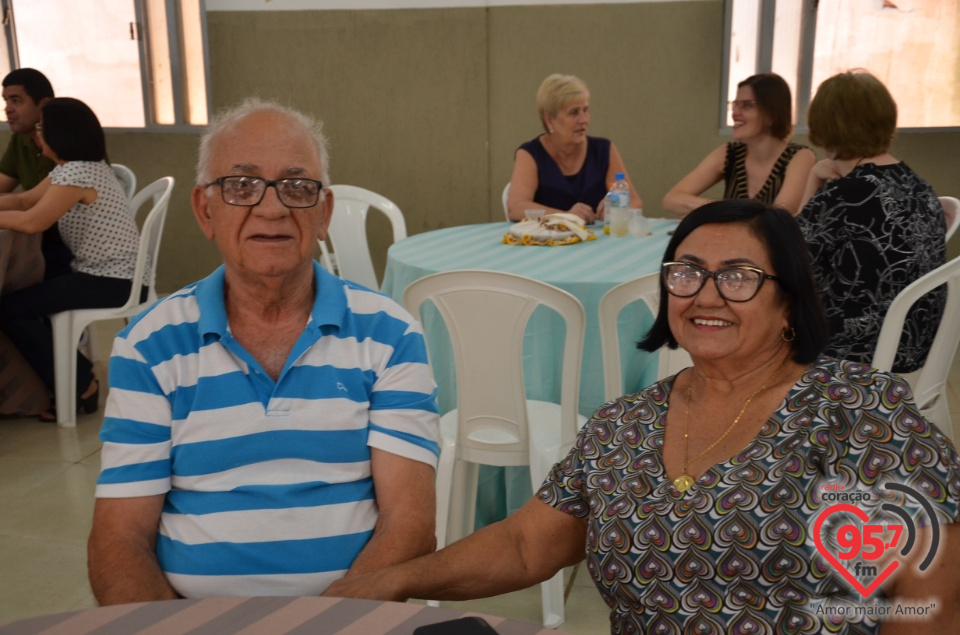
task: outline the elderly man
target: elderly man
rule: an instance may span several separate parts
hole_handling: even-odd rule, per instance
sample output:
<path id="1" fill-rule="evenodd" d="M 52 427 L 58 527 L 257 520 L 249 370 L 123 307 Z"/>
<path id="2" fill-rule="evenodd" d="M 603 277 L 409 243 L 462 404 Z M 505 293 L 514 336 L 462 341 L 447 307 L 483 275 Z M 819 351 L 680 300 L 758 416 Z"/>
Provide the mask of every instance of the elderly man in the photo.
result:
<path id="1" fill-rule="evenodd" d="M 192 193 L 193 212 L 204 234 L 215 242 L 225 263 L 210 276 L 164 299 L 117 335 L 111 360 L 110 391 L 102 432 L 102 467 L 89 546 L 89 576 L 100 604 L 215 595 L 320 595 L 333 580 L 376 570 L 434 550 L 434 471 L 438 450 L 438 420 L 433 382 L 419 325 L 390 299 L 328 274 L 313 261 L 317 239 L 325 236 L 334 203 L 328 184 L 326 143 L 315 124 L 301 113 L 253 99 L 218 117 L 201 141 L 197 184 Z"/>

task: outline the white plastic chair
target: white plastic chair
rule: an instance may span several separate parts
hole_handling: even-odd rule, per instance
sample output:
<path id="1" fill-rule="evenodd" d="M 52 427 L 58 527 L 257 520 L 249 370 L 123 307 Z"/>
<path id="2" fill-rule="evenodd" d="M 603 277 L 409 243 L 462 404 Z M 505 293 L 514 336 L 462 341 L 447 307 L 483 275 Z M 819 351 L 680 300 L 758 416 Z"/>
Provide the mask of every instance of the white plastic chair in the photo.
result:
<path id="1" fill-rule="evenodd" d="M 945 197 L 939 197 L 943 210 L 946 222 L 946 240 L 948 241 L 960 225 L 960 200 L 953 197 L 943 196 Z"/>
<path id="2" fill-rule="evenodd" d="M 128 198 L 133 198 L 136 191 L 137 178 L 132 170 L 126 166 L 121 164 L 112 164 L 110 165 L 118 180 L 123 187 Z"/>
<path id="3" fill-rule="evenodd" d="M 618 317 L 625 307 L 637 301 L 642 300 L 655 319 L 659 305 L 659 285 L 660 273 L 656 272 L 616 286 L 609 290 L 601 299 L 598 306 L 598 313 L 604 374 L 605 399 L 611 400 L 624 394 L 618 327 Z M 659 350 L 659 355 L 657 375 L 658 380 L 674 374 L 692 365 L 692 361 L 688 353 L 681 348 L 673 349 L 664 347 Z"/>
<path id="4" fill-rule="evenodd" d="M 502 201 L 502 205 L 505 216 L 506 221 L 510 221 L 508 205 L 508 198 L 510 187 L 510 182 L 508 182 L 503 189 L 501 197 Z"/>
<path id="5" fill-rule="evenodd" d="M 927 293 L 943 284 L 947 284 L 947 299 L 943 314 L 924 366 L 917 371 L 904 375 L 913 389 L 915 401 L 922 415 L 953 439 L 957 439 L 950 416 L 946 388 L 948 377 L 960 339 L 960 328 L 956 325 L 960 314 L 960 257 L 957 257 L 916 280 L 901 291 L 892 302 L 885 316 L 872 362 L 873 367 L 879 370 L 889 371 L 893 366 L 907 313 L 914 303 Z"/>
<path id="6" fill-rule="evenodd" d="M 369 249 L 366 231 L 366 221 L 369 208 L 375 208 L 385 214 L 391 223 L 394 242 L 404 239 L 407 235 L 404 217 L 398 207 L 390 200 L 374 192 L 358 187 L 346 185 L 331 185 L 330 189 L 334 196 L 334 208 L 327 236 L 332 248 L 332 254 L 324 241 L 319 241 L 322 265 L 329 271 L 374 290 L 380 290 Z"/>
<path id="7" fill-rule="evenodd" d="M 548 284 L 514 274 L 476 270 L 440 272 L 415 281 L 403 291 L 404 307 L 417 317 L 424 302 L 431 301 L 446 324 L 453 345 L 458 408 L 441 417 L 441 452 L 437 474 L 437 532 L 438 548 L 447 544 L 449 522 L 450 542 L 473 531 L 479 465 L 529 466 L 533 491 L 539 487 L 551 467 L 565 456 L 586 419 L 578 414 L 578 392 L 585 322 L 584 308 L 574 296 Z M 542 304 L 559 314 L 566 324 L 562 366 L 560 404 L 526 399 L 522 359 L 524 334 L 530 315 Z M 564 621 L 562 570 L 542 584 L 543 621 L 546 627 L 556 627 Z"/>
<path id="8" fill-rule="evenodd" d="M 54 342 L 55 394 L 57 408 L 57 424 L 64 427 L 76 427 L 76 351 L 80 336 L 87 325 L 100 320 L 132 317 L 157 300 L 155 281 L 161 237 L 170 196 L 174 183 L 173 177 L 163 177 L 141 190 L 130 202 L 131 209 L 137 211 L 148 199 L 153 204 L 140 229 L 140 239 L 130 297 L 122 307 L 82 309 L 61 312 L 50 316 Z M 143 285 L 148 287 L 147 300 L 141 304 L 140 299 Z M 150 275 L 146 276 L 148 265 L 150 269 Z"/>

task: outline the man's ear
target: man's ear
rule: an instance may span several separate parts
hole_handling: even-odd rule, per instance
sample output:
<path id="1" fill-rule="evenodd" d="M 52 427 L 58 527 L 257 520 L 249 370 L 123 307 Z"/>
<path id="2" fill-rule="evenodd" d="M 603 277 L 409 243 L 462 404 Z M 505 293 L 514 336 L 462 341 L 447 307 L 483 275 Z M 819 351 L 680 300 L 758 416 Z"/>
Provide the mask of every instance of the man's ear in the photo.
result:
<path id="1" fill-rule="evenodd" d="M 197 222 L 207 239 L 213 239 L 215 235 L 209 207 L 209 198 L 206 192 L 206 188 L 196 184 L 192 191 L 191 196 L 192 209 Z"/>
<path id="2" fill-rule="evenodd" d="M 322 212 L 323 216 L 321 220 L 321 225 L 317 237 L 320 240 L 325 240 L 334 209 L 334 196 L 332 191 L 328 188 L 324 188 L 321 195 L 321 203 L 317 203 L 323 207 Z"/>

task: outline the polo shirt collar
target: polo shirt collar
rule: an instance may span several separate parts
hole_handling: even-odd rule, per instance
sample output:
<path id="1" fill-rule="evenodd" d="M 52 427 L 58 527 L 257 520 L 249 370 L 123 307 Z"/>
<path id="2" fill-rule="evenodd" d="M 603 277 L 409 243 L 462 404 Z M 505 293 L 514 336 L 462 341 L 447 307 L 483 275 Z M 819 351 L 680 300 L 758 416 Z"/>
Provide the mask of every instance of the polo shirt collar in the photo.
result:
<path id="1" fill-rule="evenodd" d="M 343 280 L 327 272 L 317 261 L 313 262 L 316 291 L 310 321 L 306 328 L 315 330 L 324 325 L 340 327 L 343 323 L 348 306 Z M 218 339 L 224 337 L 229 330 L 224 299 L 225 277 L 225 267 L 221 265 L 207 277 L 197 283 L 195 293 L 200 313 L 198 326 L 201 336 L 211 335 Z"/>

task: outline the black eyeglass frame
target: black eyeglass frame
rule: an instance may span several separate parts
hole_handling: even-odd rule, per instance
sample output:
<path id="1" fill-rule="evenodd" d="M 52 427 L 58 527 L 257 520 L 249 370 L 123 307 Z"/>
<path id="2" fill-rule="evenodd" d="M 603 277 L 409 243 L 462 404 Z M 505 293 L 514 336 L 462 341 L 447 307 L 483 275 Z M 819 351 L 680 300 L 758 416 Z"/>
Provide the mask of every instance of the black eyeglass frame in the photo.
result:
<path id="1" fill-rule="evenodd" d="M 324 187 L 321 181 L 304 177 L 287 177 L 274 180 L 264 179 L 259 177 L 240 175 L 221 176 L 202 187 L 209 187 L 215 185 L 219 186 L 223 202 L 229 205 L 244 207 L 253 207 L 261 203 L 269 187 L 274 187 L 281 203 L 288 208 L 303 209 L 316 206 L 319 202 Z M 229 179 L 247 179 L 264 183 L 263 189 L 259 198 L 256 202 L 240 203 L 227 200 L 223 185 Z M 307 205 L 292 205 L 284 199 L 284 195 L 278 184 L 282 184 L 288 181 L 304 181 L 316 184 L 318 188 L 315 200 Z"/>
<path id="2" fill-rule="evenodd" d="M 734 265 L 711 271 L 687 261 L 668 261 L 661 264 L 661 280 L 667 292 L 675 297 L 688 298 L 697 295 L 703 288 L 708 278 L 713 278 L 718 293 L 726 302 L 748 302 L 755 298 L 767 279 L 779 281 L 778 277 L 767 273 L 760 268 L 747 265 Z M 717 276 L 732 270 L 745 270 L 754 272 L 760 275 L 759 281 L 753 293 L 747 299 L 733 299 L 726 296 L 723 290 L 723 285 L 719 284 Z M 667 281 L 668 266 L 682 265 L 699 271 L 701 275 L 699 284 L 695 291 L 685 295 L 672 291 Z"/>

